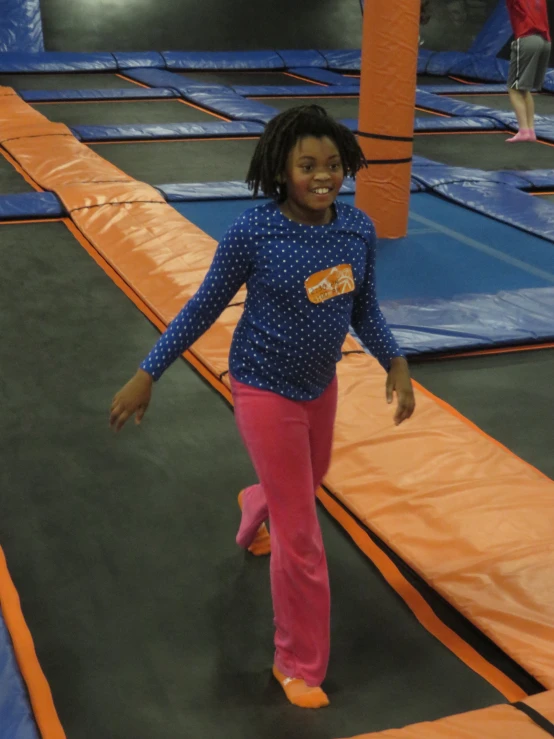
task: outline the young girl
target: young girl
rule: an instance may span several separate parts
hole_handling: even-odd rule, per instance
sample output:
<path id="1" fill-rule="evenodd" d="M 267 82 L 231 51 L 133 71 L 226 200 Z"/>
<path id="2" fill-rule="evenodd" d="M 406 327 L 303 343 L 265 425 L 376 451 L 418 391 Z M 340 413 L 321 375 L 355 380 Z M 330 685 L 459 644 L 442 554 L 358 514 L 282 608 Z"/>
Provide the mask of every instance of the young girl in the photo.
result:
<path id="1" fill-rule="evenodd" d="M 236 541 L 254 554 L 269 554 L 269 536 L 264 522 L 269 519 L 271 535 L 270 577 L 275 620 L 275 652 L 273 673 L 293 705 L 315 708 L 329 704 L 321 686 L 327 670 L 330 644 L 330 601 L 327 565 L 316 510 L 315 492 L 329 467 L 337 397 L 336 367 L 350 324 L 387 371 L 386 396 L 389 404 L 397 393 L 396 425 L 409 418 L 414 409 L 414 398 L 407 364 L 378 307 L 375 290 L 375 232 L 371 220 L 361 211 L 336 199 L 346 174 L 352 176 L 366 163 L 353 133 L 327 115 L 323 108 L 313 105 L 291 109 L 273 118 L 258 142 L 246 180 L 255 194 L 261 189 L 273 201 L 245 211 L 231 226 L 219 245 L 203 284 L 164 332 L 133 378 L 114 397 L 109 424 L 118 432 L 133 413 L 140 424 L 150 400 L 152 385 L 172 363 L 211 326 L 245 282 L 248 290 L 244 311 L 234 333 L 230 354 L 230 378 L 237 425 L 260 481 L 239 494 L 242 518 Z"/>

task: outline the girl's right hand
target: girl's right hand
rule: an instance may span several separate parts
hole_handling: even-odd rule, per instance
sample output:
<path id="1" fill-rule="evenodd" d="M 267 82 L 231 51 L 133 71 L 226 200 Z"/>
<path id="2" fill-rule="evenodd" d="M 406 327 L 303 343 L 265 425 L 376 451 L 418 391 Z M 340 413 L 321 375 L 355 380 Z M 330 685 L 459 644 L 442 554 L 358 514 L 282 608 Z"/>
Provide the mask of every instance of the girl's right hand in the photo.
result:
<path id="1" fill-rule="evenodd" d="M 110 426 L 115 432 L 119 432 L 130 417 L 135 414 L 135 424 L 140 424 L 147 409 L 151 398 L 153 379 L 150 375 L 141 369 L 139 369 L 133 378 L 123 386 L 113 399 L 110 412 Z"/>

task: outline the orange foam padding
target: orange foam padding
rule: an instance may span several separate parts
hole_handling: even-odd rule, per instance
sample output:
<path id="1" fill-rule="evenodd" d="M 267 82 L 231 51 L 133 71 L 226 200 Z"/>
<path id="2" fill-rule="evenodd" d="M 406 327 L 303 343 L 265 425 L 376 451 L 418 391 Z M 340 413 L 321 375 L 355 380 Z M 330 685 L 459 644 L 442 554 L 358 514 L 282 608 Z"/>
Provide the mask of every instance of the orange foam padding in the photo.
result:
<path id="1" fill-rule="evenodd" d="M 41 735 L 42 739 L 65 739 L 65 735 L 54 706 L 50 689 L 38 661 L 31 635 L 22 614 L 18 595 L 9 573 L 4 553 L 0 547 L 0 593 L 1 613 L 11 637 L 16 658 L 29 692 L 33 713 Z"/>
<path id="2" fill-rule="evenodd" d="M 420 575 L 481 630 L 547 687 L 554 686 L 554 606 L 552 602 L 552 531 L 554 527 L 554 483 L 420 390 L 416 389 L 418 409 L 414 419 L 396 429 L 392 422 L 393 408 L 384 401 L 385 374 L 375 360 L 363 353 L 347 355 L 339 365 L 340 394 L 333 463 L 325 485 L 365 524 L 401 555 Z M 83 234 L 166 324 L 197 289 L 216 249 L 214 241 L 168 206 L 137 203 L 114 209 L 103 207 L 76 212 L 73 217 Z M 227 369 L 227 357 L 232 334 L 242 308 L 228 308 L 213 328 L 192 347 L 193 354 L 219 378 Z M 350 337 L 345 344 L 345 350 L 359 351 L 359 345 Z"/>
<path id="3" fill-rule="evenodd" d="M 406 235 L 408 223 L 412 151 L 413 147 L 414 114 L 418 48 L 420 0 L 371 0 L 364 8 L 360 87 L 359 126 L 359 143 L 370 166 L 361 170 L 357 178 L 355 204 L 374 219 L 378 236 L 386 238 L 398 238 Z"/>
<path id="4" fill-rule="evenodd" d="M 104 206 L 72 213 L 73 222 L 100 253 L 137 292 L 147 305 L 167 324 L 177 314 L 184 304 L 197 290 L 213 258 L 217 243 L 195 225 L 188 221 L 162 199 L 161 203 L 129 203 L 116 208 Z M 245 292 L 241 290 L 234 302 L 244 300 Z"/>
<path id="5" fill-rule="evenodd" d="M 376 361 L 364 354 L 349 354 L 339 365 L 339 402 L 332 464 L 325 481 L 326 487 L 452 605 L 546 687 L 554 688 L 554 540 L 554 482 L 507 450 L 416 384 L 416 413 L 410 421 L 395 428 L 390 420 L 393 410 L 384 399 L 385 374 Z"/>
<path id="6" fill-rule="evenodd" d="M 165 204 L 165 200 L 158 190 L 147 184 L 132 180 L 128 182 L 104 183 L 93 185 L 87 182 L 70 185 L 61 185 L 57 187 L 57 193 L 68 213 L 82 209 L 97 208 L 101 206 L 117 205 L 144 202 L 145 203 L 160 203 Z"/>
<path id="7" fill-rule="evenodd" d="M 79 183 L 130 182 L 134 180 L 70 135 L 64 136 L 55 136 L 46 135 L 32 138 L 24 138 L 8 141 L 3 145 L 23 169 L 43 188 L 56 192 L 59 187 Z"/>
<path id="8" fill-rule="evenodd" d="M 425 722 L 402 728 L 361 735 L 351 739 L 547 739 L 547 733 L 521 711 L 509 705 L 501 705 L 453 716 L 432 722 Z M 554 691 L 549 692 L 527 698 L 523 701 L 549 721 L 554 721 Z"/>
<path id="9" fill-rule="evenodd" d="M 554 687 L 554 603 L 551 595 L 553 576 L 554 484 L 420 388 L 416 386 L 418 409 L 414 418 L 396 429 L 391 421 L 394 409 L 384 401 L 385 374 L 376 362 L 364 352 L 348 354 L 339 365 L 340 397 L 334 460 L 325 484 L 348 509 L 402 556 L 421 576 L 546 687 Z M 105 184 L 114 168 L 69 136 L 50 136 L 8 142 L 12 155 L 43 185 L 55 190 L 70 206 L 73 223 L 87 248 L 124 289 L 158 325 L 166 325 L 195 292 L 211 262 L 217 244 L 165 202 L 151 202 L 152 190 L 121 173 L 121 184 Z M 232 333 L 242 311 L 242 305 L 230 306 L 206 335 L 198 341 L 187 355 L 220 392 L 228 395 L 227 359 Z M 344 350 L 360 352 L 360 346 L 348 337 Z M 244 300 L 244 289 L 233 302 Z"/>

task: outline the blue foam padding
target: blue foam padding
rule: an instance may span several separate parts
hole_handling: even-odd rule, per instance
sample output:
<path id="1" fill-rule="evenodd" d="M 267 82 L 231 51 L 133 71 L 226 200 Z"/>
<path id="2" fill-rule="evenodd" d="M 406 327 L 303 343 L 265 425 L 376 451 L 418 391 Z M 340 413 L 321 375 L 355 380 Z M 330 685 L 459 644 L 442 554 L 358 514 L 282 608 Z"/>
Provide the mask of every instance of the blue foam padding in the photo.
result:
<path id="1" fill-rule="evenodd" d="M 147 89 L 136 86 L 136 89 L 123 88 L 119 89 L 50 90 L 23 90 L 19 92 L 20 97 L 28 103 L 63 101 L 82 101 L 136 99 L 149 99 L 172 98 L 178 97 L 178 93 L 174 90 L 163 88 L 151 88 Z"/>
<path id="2" fill-rule="evenodd" d="M 554 92 L 554 70 L 550 70 L 546 74 L 542 89 L 547 91 Z"/>
<path id="3" fill-rule="evenodd" d="M 497 6 L 475 39 L 469 50 L 470 53 L 495 56 L 500 52 L 513 35 L 512 29 L 505 0 L 498 0 Z"/>
<path id="4" fill-rule="evenodd" d="M 515 188 L 526 188 L 530 183 L 519 172 L 503 171 L 490 171 L 448 166 L 437 162 L 435 166 L 414 166 L 412 170 L 412 177 L 428 189 L 435 188 L 440 185 L 454 183 L 488 182 L 509 186 Z"/>
<path id="5" fill-rule="evenodd" d="M 535 127 L 536 135 L 540 138 L 554 143 L 554 118 L 545 116 L 535 116 Z M 511 128 L 517 129 L 516 122 L 514 117 Z"/>
<path id="6" fill-rule="evenodd" d="M 168 69 L 195 70 L 251 70 L 284 69 L 285 65 L 278 53 L 274 51 L 225 52 L 181 52 L 170 51 L 162 53 Z"/>
<path id="7" fill-rule="evenodd" d="M 40 8 L 40 0 L 3 0 L 1 7 L 0 42 L 0 53 L 9 52 L 25 52 L 36 53 L 44 51 L 44 45 L 42 23 Z"/>
<path id="8" fill-rule="evenodd" d="M 177 88 L 184 99 L 226 117 L 241 121 L 252 121 L 260 123 L 266 123 L 274 117 L 279 111 L 269 105 L 253 100 L 246 99 L 236 93 L 230 87 L 193 87 L 183 86 Z"/>
<path id="9" fill-rule="evenodd" d="M 330 50 L 321 52 L 325 59 L 329 68 L 328 69 L 349 72 L 359 72 L 361 67 L 361 50 Z"/>
<path id="10" fill-rule="evenodd" d="M 457 183 L 440 185 L 435 188 L 435 192 L 439 193 L 454 202 L 459 203 L 472 210 L 492 217 L 497 220 L 554 242 L 554 209 L 550 203 L 511 187 L 490 182 L 482 181 L 461 184 Z M 554 269 L 554 252 L 550 252 L 550 266 Z"/>
<path id="11" fill-rule="evenodd" d="M 454 116 L 469 117 L 493 118 L 494 120 L 498 119 L 501 112 L 487 107 L 470 104 L 451 99 L 447 97 L 437 95 L 417 89 L 416 92 L 416 106 L 422 108 Z"/>
<path id="12" fill-rule="evenodd" d="M 427 71 L 428 62 L 433 52 L 427 49 L 420 48 L 418 53 L 417 68 L 417 74 L 425 74 Z"/>
<path id="13" fill-rule="evenodd" d="M 41 739 L 35 722 L 25 686 L 14 654 L 12 642 L 0 610 L 0 739 Z"/>
<path id="14" fill-rule="evenodd" d="M 466 117 L 456 116 L 448 118 L 446 117 L 437 117 L 431 118 L 417 117 L 417 110 L 414 122 L 414 132 L 469 131 L 498 130 L 504 130 L 504 125 L 492 119 L 484 117 Z"/>
<path id="15" fill-rule="evenodd" d="M 550 190 L 554 190 L 554 169 L 547 169 L 543 170 L 519 171 L 516 173 L 519 178 L 525 182 L 524 187 L 536 189 Z"/>
<path id="16" fill-rule="evenodd" d="M 72 126 L 71 130 L 79 140 L 84 142 L 113 141 L 123 141 L 155 139 L 195 138 L 234 137 L 260 135 L 263 131 L 263 126 L 257 123 L 232 121 L 230 122 L 218 121 L 201 123 L 149 124 L 136 125 L 100 126 L 96 125 L 86 126 Z"/>
<path id="17" fill-rule="evenodd" d="M 252 199 L 252 194 L 245 182 L 235 181 L 224 181 L 224 182 L 168 184 L 155 186 L 168 202 L 180 202 L 210 200 L 215 200 Z"/>
<path id="18" fill-rule="evenodd" d="M 226 181 L 226 182 L 167 184 L 155 186 L 169 202 L 176 202 L 222 200 L 252 200 L 252 194 L 245 182 L 235 181 Z M 349 177 L 344 183 L 341 192 L 341 196 L 355 193 L 355 184 Z M 414 180 L 412 184 L 412 192 L 417 192 L 423 190 L 424 186 Z M 263 198 L 262 194 L 257 198 Z"/>
<path id="19" fill-rule="evenodd" d="M 318 50 L 279 50 L 278 53 L 282 60 L 286 68 L 302 67 L 303 68 L 310 68 L 314 70 L 318 68 L 322 69 L 326 69 L 326 60 Z"/>
<path id="20" fill-rule="evenodd" d="M 359 97 L 359 84 L 356 85 L 323 87 L 318 85 L 276 86 L 233 86 L 231 89 L 241 96 L 250 97 L 272 96 L 275 97 L 305 97 L 310 96 L 329 97 L 344 96 L 349 95 Z"/>
<path id="21" fill-rule="evenodd" d="M 336 72 L 325 69 L 320 69 L 299 67 L 297 68 L 290 68 L 289 71 L 293 74 L 313 80 L 328 85 L 352 85 L 355 81 Z"/>
<path id="22" fill-rule="evenodd" d="M 32 53 L 18 52 L 0 54 L 0 73 L 46 73 L 96 71 L 117 71 L 117 64 L 112 54 L 103 52 L 95 53 L 49 52 Z"/>
<path id="23" fill-rule="evenodd" d="M 523 290 L 480 295 L 461 295 L 454 300 L 412 301 L 381 301 L 381 308 L 397 340 L 408 356 L 416 356 L 421 354 L 476 350 L 502 346 L 528 344 L 551 341 L 554 337 L 554 288 L 532 288 Z"/>
<path id="24" fill-rule="evenodd" d="M 451 68 L 450 73 L 455 75 L 478 80 L 493 82 L 506 82 L 509 69 L 509 61 L 496 58 L 490 56 L 466 54 L 464 58 L 457 61 Z"/>
<path id="25" fill-rule="evenodd" d="M 507 89 L 505 84 L 467 84 L 452 82 L 452 84 L 436 85 L 424 85 L 418 86 L 418 90 L 429 93 L 439 95 L 453 95 L 499 93 L 507 93 Z"/>
<path id="26" fill-rule="evenodd" d="M 470 54 L 462 52 L 433 52 L 428 59 L 426 73 L 443 76 L 452 75 L 489 82 L 506 82 L 509 65 L 508 61 L 481 54 Z"/>
<path id="27" fill-rule="evenodd" d="M 0 220 L 7 220 L 56 217 L 63 217 L 67 214 L 62 204 L 54 193 L 46 192 L 31 192 L 13 195 L 4 195 L 0 196 Z"/>
<path id="28" fill-rule="evenodd" d="M 158 68 L 165 69 L 165 61 L 161 54 L 154 52 L 114 52 L 113 55 L 120 70 L 124 70 L 138 68 Z"/>
<path id="29" fill-rule="evenodd" d="M 140 68 L 138 69 L 131 69 L 126 71 L 125 76 L 131 79 L 151 87 L 164 88 L 168 88 L 177 90 L 178 86 L 184 84 L 184 79 L 181 75 L 165 70 L 150 68 Z M 187 81 L 187 85 L 194 85 L 194 82 Z M 198 83 L 203 86 L 205 83 Z"/>

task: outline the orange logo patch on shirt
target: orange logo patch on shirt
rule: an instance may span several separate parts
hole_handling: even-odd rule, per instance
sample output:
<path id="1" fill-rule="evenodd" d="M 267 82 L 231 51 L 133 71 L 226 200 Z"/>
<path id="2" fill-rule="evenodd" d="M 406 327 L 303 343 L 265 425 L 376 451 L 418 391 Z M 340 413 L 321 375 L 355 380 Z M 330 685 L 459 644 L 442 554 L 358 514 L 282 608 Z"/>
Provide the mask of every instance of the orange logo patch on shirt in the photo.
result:
<path id="1" fill-rule="evenodd" d="M 343 264 L 315 273 L 305 280 L 305 285 L 308 297 L 311 302 L 316 304 L 324 302 L 334 297 L 354 291 L 355 284 L 351 266 L 347 264 Z"/>

